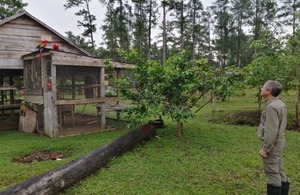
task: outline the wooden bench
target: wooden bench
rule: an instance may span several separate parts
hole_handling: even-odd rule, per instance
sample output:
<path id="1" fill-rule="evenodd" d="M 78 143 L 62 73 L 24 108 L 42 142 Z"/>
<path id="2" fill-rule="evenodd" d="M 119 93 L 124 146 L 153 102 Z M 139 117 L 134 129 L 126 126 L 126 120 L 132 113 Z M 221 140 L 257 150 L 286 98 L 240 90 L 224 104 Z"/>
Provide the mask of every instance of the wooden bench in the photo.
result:
<path id="1" fill-rule="evenodd" d="M 10 118 L 13 119 L 14 119 L 15 114 L 14 113 L 15 110 L 20 110 L 20 104 L 9 104 L 5 105 L 0 105 L 0 112 L 1 110 L 3 115 L 6 110 L 10 110 L 11 111 L 10 114 Z"/>
<path id="2" fill-rule="evenodd" d="M 117 121 L 120 121 L 121 117 L 120 119 L 120 114 L 123 110 L 127 108 L 127 107 L 117 103 L 118 104 L 110 104 L 106 103 L 105 106 L 105 108 L 109 110 L 109 111 L 116 112 L 117 116 Z M 100 107 L 101 109 L 101 104 L 97 104 L 95 105 L 97 109 L 97 116 L 99 119 Z"/>
<path id="3" fill-rule="evenodd" d="M 72 119 L 72 124 L 74 128 L 74 106 L 72 105 L 60 105 L 57 107 L 58 111 L 59 123 L 60 127 L 62 125 L 64 125 L 65 121 L 65 114 L 70 114 Z"/>
<path id="4" fill-rule="evenodd" d="M 9 104 L 5 105 L 0 105 L 0 110 L 16 110 L 20 109 L 20 104 Z"/>

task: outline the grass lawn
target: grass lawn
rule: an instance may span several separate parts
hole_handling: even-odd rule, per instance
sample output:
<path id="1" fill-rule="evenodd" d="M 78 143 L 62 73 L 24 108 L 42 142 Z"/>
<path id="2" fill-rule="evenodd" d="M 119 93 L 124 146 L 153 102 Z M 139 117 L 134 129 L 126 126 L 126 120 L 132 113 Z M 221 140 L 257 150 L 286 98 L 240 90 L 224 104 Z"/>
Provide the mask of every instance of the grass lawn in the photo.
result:
<path id="1" fill-rule="evenodd" d="M 257 108 L 255 97 L 241 95 L 233 97 L 227 102 L 217 102 L 217 110 L 213 115 L 209 104 L 194 117 L 185 124 L 185 136 L 181 138 L 176 138 L 176 124 L 165 118 L 166 128 L 157 130 L 157 136 L 152 140 L 136 148 L 132 151 L 112 160 L 107 167 L 63 192 L 62 194 L 160 194 L 201 194 L 205 195 L 226 194 L 254 195 L 266 193 L 266 186 L 267 178 L 263 172 L 261 159 L 258 154 L 260 142 L 256 136 L 256 126 L 240 126 L 223 123 L 226 117 L 238 111 L 253 110 Z M 1 190 L 66 163 L 100 146 L 125 133 L 128 130 L 53 139 L 33 134 L 26 134 L 12 131 L 8 132 L 0 132 L 0 190 Z M 291 183 L 291 195 L 300 194 L 300 152 L 298 144 L 300 140 L 299 132 L 293 131 L 286 131 L 287 145 L 284 152 L 284 158 L 286 170 Z M 20 157 L 38 150 L 49 150 L 66 154 L 66 158 L 60 161 L 46 161 L 27 164 L 12 162 L 13 158 Z M 288 94 L 283 94 L 283 98 L 289 107 L 290 124 L 292 119 L 294 107 L 294 95 Z"/>

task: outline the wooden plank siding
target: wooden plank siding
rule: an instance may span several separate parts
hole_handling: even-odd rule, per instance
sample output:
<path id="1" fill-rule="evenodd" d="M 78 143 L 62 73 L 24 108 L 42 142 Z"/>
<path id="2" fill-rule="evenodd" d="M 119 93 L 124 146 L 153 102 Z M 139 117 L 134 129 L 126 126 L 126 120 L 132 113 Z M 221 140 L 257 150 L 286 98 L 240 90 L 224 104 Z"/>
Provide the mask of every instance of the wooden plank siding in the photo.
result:
<path id="1" fill-rule="evenodd" d="M 51 49 L 54 43 L 58 43 L 61 51 L 77 54 L 80 56 L 90 56 L 89 54 L 72 43 L 60 34 L 28 13 L 29 12 L 24 11 L 23 13 L 20 13 L 13 16 L 0 21 L 0 69 L 23 69 L 22 56 L 26 54 L 34 52 L 36 50 L 36 46 L 40 43 L 42 34 L 43 35 L 51 36 L 52 40 L 48 44 L 46 48 L 50 48 Z M 118 68 L 131 68 L 134 66 L 132 64 L 128 64 L 115 62 L 112 62 L 113 67 Z M 65 65 L 65 63 L 58 59 L 55 64 L 61 65 Z M 103 61 L 101 61 L 100 66 L 104 66 Z M 85 59 L 81 58 L 80 63 Z M 100 59 L 96 59 L 95 61 L 100 61 Z M 78 65 L 79 63 L 74 63 L 74 65 Z"/>
<path id="2" fill-rule="evenodd" d="M 62 55 L 57 52 L 53 52 L 52 63 L 54 65 L 61 65 L 76 66 L 80 66 L 99 67 L 104 67 L 103 61 L 100 59 L 93 58 L 82 56 L 67 54 Z"/>
<path id="3" fill-rule="evenodd" d="M 80 55 L 89 56 L 87 52 L 79 48 L 57 32 L 40 21 L 28 13 L 24 12 L 0 21 L 0 69 L 23 69 L 22 56 L 35 51 L 37 46 L 41 41 L 42 36 L 46 35 L 48 37 L 52 37 L 48 44 L 46 48 L 52 48 L 53 44 L 55 43 L 59 44 L 60 50 L 73 53 Z"/>

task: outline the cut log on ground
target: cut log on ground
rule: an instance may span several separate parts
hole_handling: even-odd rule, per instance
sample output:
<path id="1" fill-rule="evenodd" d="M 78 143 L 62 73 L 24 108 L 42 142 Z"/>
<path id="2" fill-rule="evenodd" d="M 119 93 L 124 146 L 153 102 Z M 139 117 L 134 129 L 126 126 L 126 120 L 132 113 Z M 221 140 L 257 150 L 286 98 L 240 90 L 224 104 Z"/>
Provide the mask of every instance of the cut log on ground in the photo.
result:
<path id="1" fill-rule="evenodd" d="M 57 194 L 65 189 L 70 186 L 81 180 L 94 173 L 104 166 L 114 157 L 118 156 L 127 151 L 133 149 L 136 145 L 144 140 L 148 140 L 155 135 L 156 132 L 154 126 L 148 125 L 144 125 L 118 138 L 110 143 L 103 146 L 91 152 L 86 155 L 75 160 L 67 164 L 50 171 L 41 175 L 32 178 L 26 181 L 25 182 L 9 188 L 4 191 L 0 192 L 0 195 L 5 195 L 10 194 L 19 195 L 46 194 L 44 195 L 53 194 Z"/>

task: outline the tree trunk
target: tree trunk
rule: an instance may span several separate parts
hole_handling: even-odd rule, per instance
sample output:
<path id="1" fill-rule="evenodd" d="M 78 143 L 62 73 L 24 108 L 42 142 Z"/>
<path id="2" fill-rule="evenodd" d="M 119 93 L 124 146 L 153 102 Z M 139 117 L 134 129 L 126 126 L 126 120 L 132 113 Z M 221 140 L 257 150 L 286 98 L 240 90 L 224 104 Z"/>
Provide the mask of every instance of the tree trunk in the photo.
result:
<path id="1" fill-rule="evenodd" d="M 296 103 L 296 124 L 295 125 L 297 129 L 298 129 L 298 128 L 300 125 L 300 104 Z"/>
<path id="2" fill-rule="evenodd" d="M 11 187 L 4 191 L 0 192 L 0 195 L 12 194 L 16 195 L 37 194 L 57 194 L 61 191 L 90 175 L 94 173 L 104 166 L 114 157 L 118 156 L 127 151 L 133 149 L 135 145 L 146 139 L 150 139 L 156 132 L 154 127 L 150 125 L 144 125 L 120 137 L 108 144 L 91 152 L 86 155 L 75 160 L 67 164 L 50 171 L 41 175 L 32 178 L 22 183 L 15 186 Z"/>
<path id="3" fill-rule="evenodd" d="M 296 86 L 297 96 L 296 110 L 294 111 L 296 111 L 295 115 L 296 123 L 295 125 L 297 129 L 299 128 L 300 124 L 300 107 L 299 109 L 300 103 L 300 87 L 298 83 L 297 84 Z"/>
<path id="4" fill-rule="evenodd" d="M 177 128 L 178 130 L 177 137 L 182 137 L 183 135 L 183 123 L 178 121 L 177 122 Z"/>
<path id="5" fill-rule="evenodd" d="M 166 38 L 167 40 L 166 29 L 166 3 L 163 3 L 163 39 L 162 52 L 163 50 L 162 57 L 162 65 L 165 65 L 166 61 L 167 46 L 166 41 L 167 41 Z"/>
<path id="6" fill-rule="evenodd" d="M 215 113 L 216 111 L 216 96 L 215 96 L 212 94 L 211 93 L 212 97 L 212 113 Z"/>
<path id="7" fill-rule="evenodd" d="M 149 15 L 148 22 L 149 20 L 148 25 L 148 58 L 150 61 L 151 57 L 151 37 L 152 21 L 152 0 L 150 0 L 149 5 Z"/>
<path id="8" fill-rule="evenodd" d="M 260 94 L 258 97 L 258 109 L 260 110 L 262 106 L 262 96 Z"/>
<path id="9" fill-rule="evenodd" d="M 184 47 L 184 24 L 185 22 L 183 10 L 184 10 L 184 4 L 183 0 L 181 0 L 181 5 L 182 7 L 180 11 L 180 16 L 181 14 L 180 21 L 181 24 L 180 25 L 180 51 L 183 51 Z"/>

